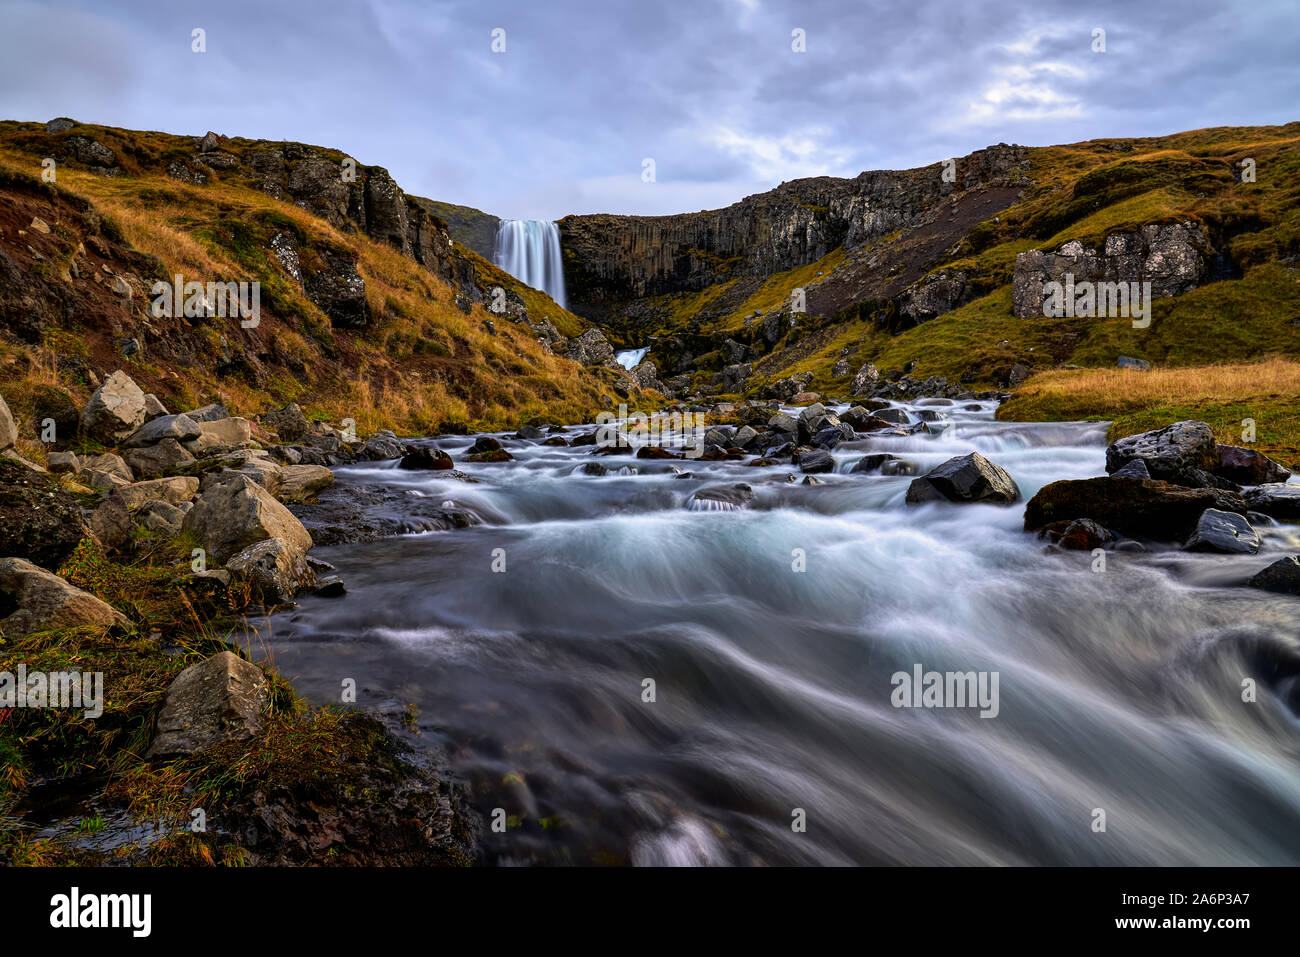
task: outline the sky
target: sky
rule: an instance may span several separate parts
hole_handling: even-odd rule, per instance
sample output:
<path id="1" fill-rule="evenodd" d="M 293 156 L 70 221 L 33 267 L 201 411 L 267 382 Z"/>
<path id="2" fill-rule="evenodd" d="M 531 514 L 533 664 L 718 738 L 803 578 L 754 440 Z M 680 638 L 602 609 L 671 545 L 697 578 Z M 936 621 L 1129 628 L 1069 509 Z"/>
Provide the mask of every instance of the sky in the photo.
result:
<path id="1" fill-rule="evenodd" d="M 1278 124 L 1300 119 L 1300 4 L 1294 0 L 1166 0 L 991 2 L 979 0 L 800 0 L 589 0 L 354 0 L 153 0 L 0 0 L 0 119 L 44 120 L 63 115 L 108 126 L 305 142 L 344 150 L 363 164 L 385 166 L 406 192 L 482 209 L 500 217 L 554 219 L 573 213 L 663 214 L 721 207 L 794 178 L 926 165 L 998 142 L 1045 145 L 1102 137 L 1155 135 L 1208 126 Z M 203 30 L 204 52 L 195 52 L 194 30 Z"/>

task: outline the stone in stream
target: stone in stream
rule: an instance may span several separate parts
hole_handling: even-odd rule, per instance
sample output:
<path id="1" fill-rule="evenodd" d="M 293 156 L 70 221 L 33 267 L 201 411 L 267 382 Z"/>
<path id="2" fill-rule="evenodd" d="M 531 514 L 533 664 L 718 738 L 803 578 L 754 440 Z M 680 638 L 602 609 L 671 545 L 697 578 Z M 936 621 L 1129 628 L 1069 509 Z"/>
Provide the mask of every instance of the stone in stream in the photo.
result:
<path id="1" fill-rule="evenodd" d="M 968 503 L 1013 504 L 1021 499 L 1020 489 L 1006 471 L 975 451 L 966 455 L 952 458 L 912 482 L 906 494 L 906 504 L 920 504 L 939 501 Z"/>
<path id="2" fill-rule="evenodd" d="M 1113 474 L 1135 459 L 1142 460 L 1153 478 L 1195 488 L 1216 486 L 1212 473 L 1219 463 L 1213 431 L 1209 425 L 1203 422 L 1189 420 L 1176 423 L 1166 427 L 1123 438 L 1112 444 L 1106 449 L 1106 470 Z"/>
<path id="3" fill-rule="evenodd" d="M 381 430 L 370 437 L 358 451 L 356 456 L 359 461 L 383 461 L 403 457 L 406 452 L 406 448 L 393 432 L 386 430 Z"/>
<path id="4" fill-rule="evenodd" d="M 1269 483 L 1285 483 L 1291 476 L 1290 469 L 1255 450 L 1225 445 L 1216 445 L 1216 452 L 1218 463 L 1214 471 L 1218 475 L 1242 485 L 1261 485 Z"/>
<path id="5" fill-rule="evenodd" d="M 1289 556 L 1275 562 L 1259 572 L 1246 582 L 1247 586 L 1277 593 L 1292 595 L 1300 595 L 1300 556 Z"/>
<path id="6" fill-rule="evenodd" d="M 514 438 L 522 440 L 542 440 L 546 438 L 546 432 L 542 429 L 536 426 L 522 426 L 515 434 Z"/>
<path id="7" fill-rule="evenodd" d="M 866 473 L 879 472 L 885 463 L 898 460 L 899 456 L 889 453 L 871 453 L 858 460 L 850 470 L 851 473 Z"/>
<path id="8" fill-rule="evenodd" d="M 1300 484 L 1270 483 L 1248 489 L 1244 494 L 1246 503 L 1251 510 L 1257 511 L 1274 518 L 1291 520 L 1300 519 Z"/>
<path id="9" fill-rule="evenodd" d="M 822 448 L 816 449 L 803 449 L 798 452 L 795 459 L 802 473 L 807 474 L 829 473 L 834 471 L 834 460 L 830 452 Z"/>
<path id="10" fill-rule="evenodd" d="M 239 579 L 248 583 L 251 595 L 254 599 L 268 605 L 291 602 L 300 590 L 309 589 L 317 583 L 316 575 L 307 562 L 304 550 L 279 538 L 272 538 L 247 547 L 225 562 L 227 570 Z"/>
<path id="11" fill-rule="evenodd" d="M 164 758 L 190 754 L 216 744 L 252 738 L 262 729 L 269 700 L 268 682 L 261 669 L 228 651 L 223 651 L 180 672 L 168 688 L 163 707 L 158 717 L 156 734 L 146 754 L 150 758 Z"/>
<path id="12" fill-rule="evenodd" d="M 1184 546 L 1187 551 L 1216 552 L 1227 554 L 1256 554 L 1259 550 L 1261 542 L 1259 534 L 1243 515 L 1208 508 L 1200 517 L 1195 530 Z"/>
<path id="13" fill-rule="evenodd" d="M 405 453 L 399 464 L 399 468 L 407 470 L 448 470 L 454 467 L 453 459 L 444 451 L 436 448 L 416 447 Z"/>
<path id="14" fill-rule="evenodd" d="M 752 487 L 746 483 L 737 483 L 732 485 L 718 486 L 711 486 L 695 491 L 688 505 L 693 510 L 701 511 L 724 510 L 738 510 L 748 507 L 755 499 Z"/>
<path id="15" fill-rule="evenodd" d="M 876 410 L 874 414 L 876 418 L 884 421 L 893 425 L 910 425 L 912 421 L 911 417 L 905 410 L 892 407 L 889 407 Z"/>
<path id="16" fill-rule="evenodd" d="M 1096 548 L 1107 546 L 1115 542 L 1116 536 L 1108 529 L 1089 519 L 1078 519 L 1054 523 L 1039 530 L 1039 536 L 1063 549 L 1069 550 L 1090 551 Z"/>
<path id="17" fill-rule="evenodd" d="M 13 637 L 41 631 L 86 625 L 104 627 L 128 624 L 126 617 L 97 598 L 77 588 L 53 573 L 22 558 L 0 558 L 0 615 L 0 633 Z"/>
<path id="18" fill-rule="evenodd" d="M 1025 531 L 1035 531 L 1053 523 L 1082 518 L 1090 518 L 1107 528 L 1127 536 L 1162 541 L 1185 541 L 1192 533 L 1202 512 L 1209 508 L 1241 514 L 1246 512 L 1246 502 L 1239 493 L 1213 488 L 1190 488 L 1161 481 L 1111 477 L 1055 481 L 1043 488 L 1027 503 L 1024 519 Z"/>

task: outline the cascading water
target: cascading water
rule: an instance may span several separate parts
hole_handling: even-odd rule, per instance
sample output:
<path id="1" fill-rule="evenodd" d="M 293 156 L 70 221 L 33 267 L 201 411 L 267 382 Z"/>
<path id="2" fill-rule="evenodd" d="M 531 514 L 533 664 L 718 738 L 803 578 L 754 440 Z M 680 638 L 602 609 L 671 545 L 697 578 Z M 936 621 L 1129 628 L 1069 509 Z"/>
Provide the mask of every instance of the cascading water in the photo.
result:
<path id="1" fill-rule="evenodd" d="M 336 470 L 339 501 L 376 501 L 377 517 L 414 533 L 313 551 L 338 566 L 350 593 L 344 600 L 312 596 L 268 621 L 265 651 L 311 700 L 337 702 L 340 675 L 363 679 L 362 704 L 399 717 L 413 704 L 423 717 L 414 745 L 448 753 L 451 767 L 471 783 L 483 816 L 502 806 L 525 823 L 486 840 L 487 858 L 498 863 L 787 864 L 1295 865 L 1300 862 L 1300 696 L 1294 688 L 1300 600 L 1240 587 L 1245 577 L 1300 548 L 1300 526 L 1265 524 L 1260 555 L 1228 557 L 1177 550 L 1113 551 L 1103 573 L 1090 553 L 1051 549 L 1023 528 L 1023 506 L 903 504 L 911 477 L 851 471 L 865 454 L 891 453 L 922 471 L 976 449 L 1007 469 L 1027 499 L 1052 480 L 1103 475 L 1106 424 L 996 422 L 993 402 L 933 404 L 895 404 L 911 423 L 940 412 L 935 433 L 869 435 L 834 446 L 834 471 L 805 486 L 788 463 L 590 457 L 591 449 L 502 436 L 512 461 L 472 467 L 476 481 L 375 462 Z M 1000 674 L 999 710 L 900 708 L 892 699 L 891 675 L 916 668 Z M 471 527 L 419 532 L 434 502 L 477 516 Z M 754 496 L 742 509 L 698 493 L 743 481 Z M 436 441 L 460 463 L 476 437 L 444 435 Z M 1242 676 L 1259 676 L 1258 700 L 1243 704 Z M 795 834 L 791 809 L 803 807 L 814 826 Z M 1106 810 L 1110 833 L 1093 831 L 1094 808 Z M 657 700 L 643 699 L 645 678 L 655 679 Z M 592 427 L 562 429 L 571 440 Z"/>
<path id="2" fill-rule="evenodd" d="M 495 244 L 494 263 L 531 287 L 545 291 L 560 307 L 566 307 L 563 267 L 560 251 L 559 229 L 556 223 L 536 220 L 500 220 Z"/>

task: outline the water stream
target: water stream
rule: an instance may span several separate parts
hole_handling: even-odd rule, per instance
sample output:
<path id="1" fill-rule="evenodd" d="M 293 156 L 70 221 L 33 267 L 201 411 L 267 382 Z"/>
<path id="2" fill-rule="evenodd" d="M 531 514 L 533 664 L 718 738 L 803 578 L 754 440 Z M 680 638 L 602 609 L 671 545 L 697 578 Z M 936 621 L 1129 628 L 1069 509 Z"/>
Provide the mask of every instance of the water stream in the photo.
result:
<path id="1" fill-rule="evenodd" d="M 1296 689 L 1266 681 L 1269 663 L 1299 655 L 1300 600 L 1238 587 L 1253 572 L 1300 546 L 1297 526 L 1269 526 L 1259 557 L 1112 552 L 1102 573 L 1087 552 L 1051 552 L 1022 526 L 1023 506 L 903 505 L 909 478 L 848 472 L 866 451 L 895 452 L 925 468 L 975 448 L 1008 470 L 1027 498 L 1049 481 L 1104 474 L 1104 424 L 999 424 L 989 402 L 945 408 L 953 426 L 942 434 L 862 439 L 835 448 L 836 470 L 816 486 L 788 482 L 792 467 L 590 456 L 591 448 L 561 448 L 502 437 L 515 462 L 464 467 L 479 484 L 382 464 L 337 470 L 339 484 L 382 484 L 470 509 L 482 525 L 312 551 L 337 566 L 350 591 L 343 599 L 310 598 L 263 624 L 277 665 L 312 701 L 337 701 L 343 678 L 356 679 L 362 706 L 420 709 L 418 744 L 444 748 L 485 815 L 504 807 L 512 826 L 484 841 L 495 863 L 778 864 L 1300 864 L 1300 726 L 1284 699 Z M 891 674 L 927 670 L 998 672 L 1000 701 L 996 718 L 972 709 L 895 708 Z M 692 508 L 692 494 L 707 485 L 747 481 L 757 494 L 752 508 L 719 511 Z M 471 437 L 438 440 L 460 464 Z M 1242 702 L 1242 677 L 1259 678 L 1258 702 Z M 593 460 L 612 470 L 601 477 L 580 471 Z M 642 700 L 646 678 L 654 680 L 655 701 Z"/>

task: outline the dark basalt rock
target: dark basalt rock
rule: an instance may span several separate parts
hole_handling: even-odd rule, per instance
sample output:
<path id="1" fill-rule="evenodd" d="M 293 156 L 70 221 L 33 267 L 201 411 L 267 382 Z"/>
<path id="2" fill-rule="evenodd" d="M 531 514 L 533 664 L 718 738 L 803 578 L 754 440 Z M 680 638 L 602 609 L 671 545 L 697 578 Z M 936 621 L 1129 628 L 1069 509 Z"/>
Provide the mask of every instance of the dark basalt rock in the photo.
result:
<path id="1" fill-rule="evenodd" d="M 821 448 L 801 451 L 796 457 L 796 461 L 801 471 L 806 474 L 828 473 L 834 471 L 834 459 L 829 451 Z"/>
<path id="2" fill-rule="evenodd" d="M 449 455 L 441 449 L 425 447 L 418 447 L 410 450 L 403 455 L 399 464 L 399 468 L 407 470 L 448 470 L 454 467 L 453 461 Z"/>
<path id="3" fill-rule="evenodd" d="M 1290 556 L 1279 560 L 1261 571 L 1246 582 L 1247 586 L 1289 595 L 1300 595 L 1300 556 Z"/>
<path id="4" fill-rule="evenodd" d="M 752 487 L 746 483 L 737 483 L 732 485 L 720 486 L 711 486 L 695 491 L 689 506 L 697 510 L 734 510 L 744 508 L 753 503 L 755 497 Z"/>
<path id="5" fill-rule="evenodd" d="M 1250 509 L 1278 519 L 1295 520 L 1300 518 L 1300 484 L 1270 483 L 1245 491 L 1245 500 Z"/>
<path id="6" fill-rule="evenodd" d="M 440 505 L 437 499 L 409 495 L 404 491 L 384 486 L 337 484 L 319 493 L 315 503 L 289 505 L 290 511 L 303 523 L 316 547 L 374 541 L 415 532 L 456 529 L 481 524 L 481 519 L 468 509 Z M 451 470 L 446 476 L 472 481 L 468 476 Z"/>
<path id="7" fill-rule="evenodd" d="M 1243 515 L 1208 508 L 1200 517 L 1195 530 L 1184 547 L 1187 551 L 1214 552 L 1229 554 L 1256 554 L 1259 550 L 1261 542 L 1259 534 Z"/>
<path id="8" fill-rule="evenodd" d="M 1020 500 L 1021 496 L 1019 488 L 1006 471 L 975 451 L 966 455 L 952 458 L 912 482 L 906 494 L 906 504 L 919 504 L 938 501 L 965 503 L 1011 504 Z"/>
<path id="9" fill-rule="evenodd" d="M 850 469 L 850 473 L 866 473 L 879 472 L 885 463 L 898 460 L 899 456 L 889 453 L 871 453 L 861 459 Z"/>
<path id="10" fill-rule="evenodd" d="M 1058 481 L 1045 486 L 1027 503 L 1024 521 L 1025 531 L 1035 531 L 1053 523 L 1081 518 L 1090 518 L 1105 527 L 1128 536 L 1164 541 L 1184 541 L 1191 535 L 1202 512 L 1209 508 L 1240 514 L 1246 513 L 1246 503 L 1240 494 L 1214 488 L 1189 488 L 1164 481 L 1111 477 Z"/>
<path id="11" fill-rule="evenodd" d="M 56 570 L 72 553 L 80 542 L 89 532 L 79 500 L 45 475 L 6 458 L 0 458 L 0 556 L 22 558 L 47 569 Z"/>
<path id="12" fill-rule="evenodd" d="M 1136 458 L 1144 462 L 1152 478 L 1196 488 L 1217 485 L 1212 474 L 1219 463 L 1213 431 L 1207 423 L 1195 421 L 1182 421 L 1163 428 L 1120 439 L 1106 449 L 1106 469 L 1113 474 Z"/>
<path id="13" fill-rule="evenodd" d="M 1227 445 L 1216 445 L 1216 454 L 1218 463 L 1214 470 L 1215 474 L 1242 485 L 1261 485 L 1269 483 L 1285 483 L 1291 476 L 1290 469 L 1255 450 Z"/>
<path id="14" fill-rule="evenodd" d="M 1070 550 L 1091 551 L 1096 548 L 1108 546 L 1115 542 L 1116 536 L 1108 529 L 1089 519 L 1078 519 L 1071 521 L 1059 522 L 1046 526 L 1039 531 L 1039 536 L 1063 549 Z"/>

